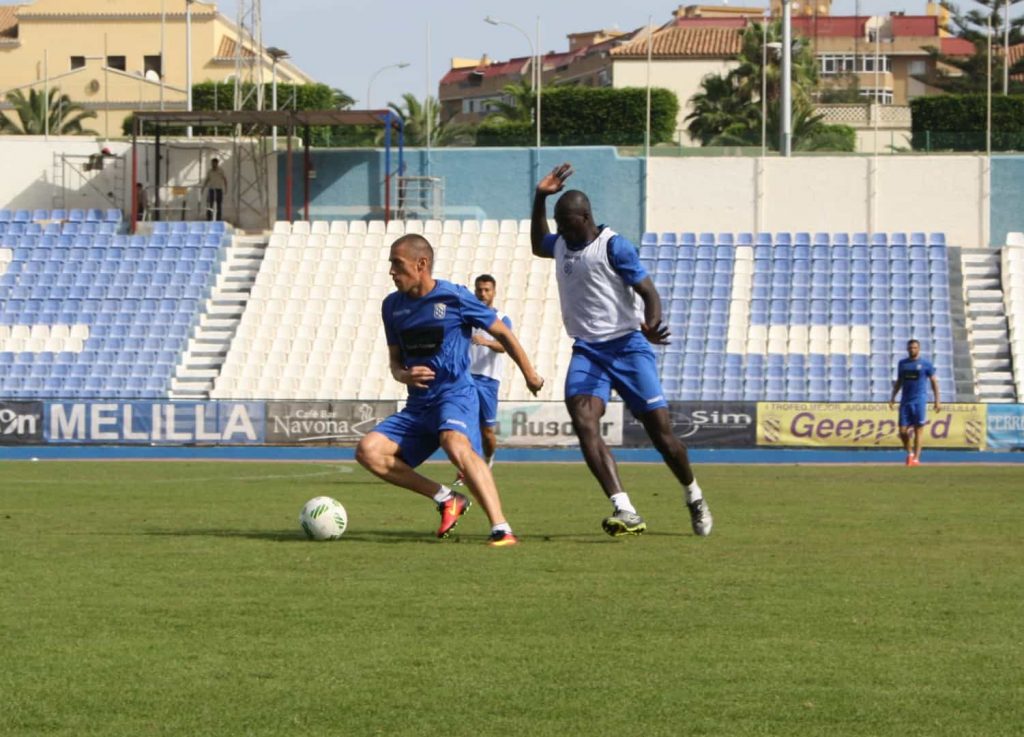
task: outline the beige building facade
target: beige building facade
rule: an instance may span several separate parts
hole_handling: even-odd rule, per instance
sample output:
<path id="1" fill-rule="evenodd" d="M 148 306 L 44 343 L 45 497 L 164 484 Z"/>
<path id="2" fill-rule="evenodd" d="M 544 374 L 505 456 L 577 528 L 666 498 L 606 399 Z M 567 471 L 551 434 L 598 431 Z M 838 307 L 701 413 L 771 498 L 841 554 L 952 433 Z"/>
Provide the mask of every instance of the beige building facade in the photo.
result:
<path id="1" fill-rule="evenodd" d="M 55 88 L 98 116 L 84 124 L 105 138 L 121 136 L 123 120 L 134 110 L 185 110 L 187 105 L 187 8 L 191 10 L 191 75 L 194 84 L 210 81 L 229 83 L 235 78 L 239 30 L 235 23 L 220 13 L 214 3 L 184 0 L 37 0 L 28 4 L 0 6 L 0 111 L 11 108 L 3 99 L 9 91 Z M 285 58 L 276 64 L 276 79 L 281 83 L 312 84 L 313 80 Z M 274 64 L 266 49 L 259 50 L 264 82 L 270 83 Z M 246 38 L 242 53 L 252 57 L 252 44 Z"/>

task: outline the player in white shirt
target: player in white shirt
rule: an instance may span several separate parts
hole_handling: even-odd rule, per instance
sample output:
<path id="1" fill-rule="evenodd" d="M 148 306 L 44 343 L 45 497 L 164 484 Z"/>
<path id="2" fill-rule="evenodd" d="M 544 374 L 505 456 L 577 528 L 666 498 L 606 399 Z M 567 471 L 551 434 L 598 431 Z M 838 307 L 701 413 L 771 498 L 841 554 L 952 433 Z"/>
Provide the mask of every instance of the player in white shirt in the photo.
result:
<path id="1" fill-rule="evenodd" d="M 470 354 L 470 372 L 477 387 L 480 412 L 480 428 L 484 458 L 491 467 L 498 444 L 495 430 L 497 419 L 498 395 L 505 368 L 504 355 L 506 349 L 485 330 L 474 328 L 471 339 Z M 482 274 L 474 280 L 474 293 L 477 299 L 492 309 L 496 288 L 496 280 L 489 274 Z M 512 322 L 508 316 L 500 310 L 496 310 L 499 319 L 511 330 Z M 461 472 L 457 477 L 453 485 L 461 485 L 464 481 Z"/>
<path id="2" fill-rule="evenodd" d="M 633 244 L 610 229 L 595 223 L 587 195 L 574 189 L 561 196 L 553 209 L 558 235 L 549 233 L 545 198 L 562 190 L 573 169 L 564 163 L 542 179 L 536 188 L 532 213 L 531 242 L 534 256 L 554 259 L 564 325 L 574 344 L 565 386 L 565 401 L 586 462 L 612 504 L 613 512 L 601 525 L 610 536 L 640 534 L 646 530 L 646 522 L 637 512 L 622 485 L 614 459 L 600 432 L 600 421 L 613 388 L 642 423 L 650 439 L 682 486 L 694 533 L 703 537 L 711 533 L 713 519 L 690 465 L 686 446 L 674 435 L 651 344 L 666 345 L 670 334 L 662 322 L 660 297 Z"/>

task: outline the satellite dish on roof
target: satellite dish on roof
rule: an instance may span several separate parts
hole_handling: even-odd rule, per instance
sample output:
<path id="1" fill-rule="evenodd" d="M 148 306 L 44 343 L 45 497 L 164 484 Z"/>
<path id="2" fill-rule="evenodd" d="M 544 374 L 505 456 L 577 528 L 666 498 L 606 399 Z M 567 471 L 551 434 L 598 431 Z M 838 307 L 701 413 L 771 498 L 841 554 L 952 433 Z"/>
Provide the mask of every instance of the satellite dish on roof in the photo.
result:
<path id="1" fill-rule="evenodd" d="M 158 83 L 160 82 L 160 75 L 153 69 L 146 71 L 145 76 L 145 80 Z"/>

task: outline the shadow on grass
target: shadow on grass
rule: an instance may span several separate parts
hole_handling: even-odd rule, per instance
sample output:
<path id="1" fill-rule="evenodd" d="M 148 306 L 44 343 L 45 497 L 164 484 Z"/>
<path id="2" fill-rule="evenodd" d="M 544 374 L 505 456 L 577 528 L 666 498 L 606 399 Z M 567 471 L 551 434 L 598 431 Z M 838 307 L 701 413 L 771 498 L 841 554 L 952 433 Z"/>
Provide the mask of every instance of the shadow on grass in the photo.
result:
<path id="1" fill-rule="evenodd" d="M 291 530 L 255 530 L 233 529 L 184 529 L 180 530 L 148 531 L 141 534 L 157 537 L 203 537 L 244 539 L 288 543 L 302 543 L 309 544 L 311 541 L 303 535 L 301 531 Z M 371 543 L 436 543 L 442 542 L 433 537 L 425 536 L 423 532 L 403 531 L 370 531 L 359 533 L 346 533 L 342 540 L 346 542 Z"/>

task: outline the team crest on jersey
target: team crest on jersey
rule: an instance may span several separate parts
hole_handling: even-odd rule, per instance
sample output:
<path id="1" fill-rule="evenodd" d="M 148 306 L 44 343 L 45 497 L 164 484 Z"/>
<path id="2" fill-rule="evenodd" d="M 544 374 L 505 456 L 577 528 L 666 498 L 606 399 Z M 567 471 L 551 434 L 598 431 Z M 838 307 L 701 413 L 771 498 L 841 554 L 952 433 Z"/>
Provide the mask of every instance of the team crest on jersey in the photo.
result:
<path id="1" fill-rule="evenodd" d="M 444 319 L 446 312 L 446 305 L 442 303 L 436 303 L 433 308 L 433 314 L 435 319 Z"/>
<path id="2" fill-rule="evenodd" d="M 566 259 L 563 263 L 563 273 L 567 275 L 571 274 L 573 270 L 574 265 L 572 260 Z"/>

